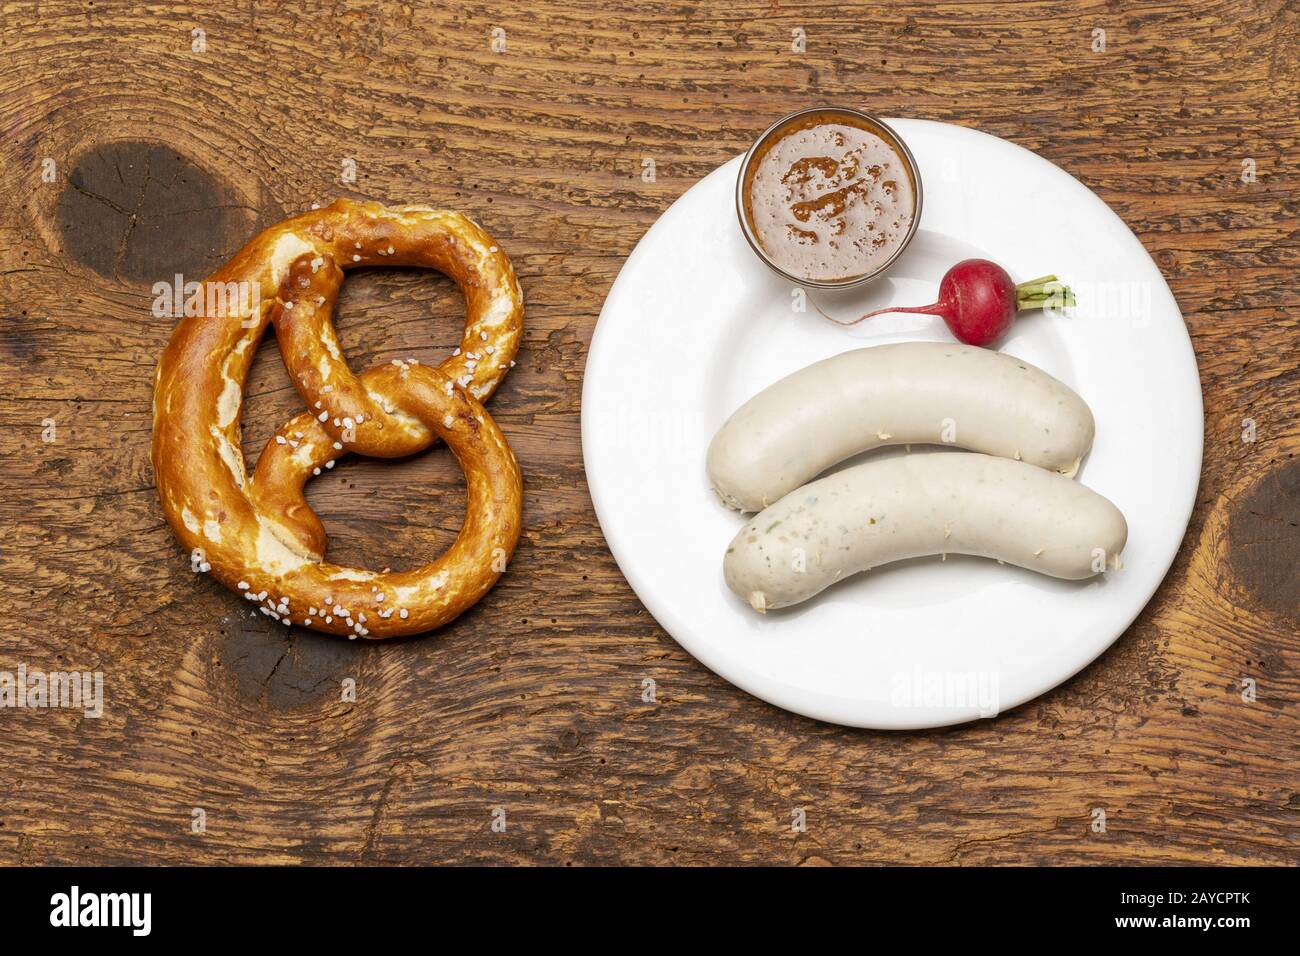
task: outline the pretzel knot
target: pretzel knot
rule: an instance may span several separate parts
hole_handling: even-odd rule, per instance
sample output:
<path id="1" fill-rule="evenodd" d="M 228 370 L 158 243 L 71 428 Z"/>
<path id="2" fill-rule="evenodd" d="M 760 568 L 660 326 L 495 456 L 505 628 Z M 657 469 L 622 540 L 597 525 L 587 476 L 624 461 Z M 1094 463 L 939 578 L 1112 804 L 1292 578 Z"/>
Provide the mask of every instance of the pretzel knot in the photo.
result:
<path id="1" fill-rule="evenodd" d="M 168 523 L 193 556 L 196 569 L 209 571 L 277 621 L 353 637 L 382 638 L 423 632 L 449 622 L 483 597 L 504 570 L 520 535 L 522 485 L 518 466 L 502 432 L 481 404 L 497 388 L 517 351 L 523 323 L 522 294 L 507 256 L 478 225 L 460 213 L 419 206 L 394 207 L 341 200 L 278 224 L 255 237 L 202 286 L 231 291 L 222 304 L 181 320 L 158 366 L 155 390 L 152 465 Z M 455 542 L 441 557 L 415 570 L 382 573 L 327 563 L 325 530 L 303 496 L 305 482 L 349 452 L 387 458 L 411 455 L 440 439 L 446 442 L 464 470 L 468 489 L 467 515 Z M 376 265 L 434 267 L 457 282 L 467 305 L 467 322 L 459 350 L 436 368 L 399 361 L 354 375 L 342 354 L 331 316 L 346 268 Z M 250 479 L 241 452 L 239 424 L 244 382 L 267 321 L 274 323 L 284 363 L 309 410 L 287 422 L 267 444 Z"/>

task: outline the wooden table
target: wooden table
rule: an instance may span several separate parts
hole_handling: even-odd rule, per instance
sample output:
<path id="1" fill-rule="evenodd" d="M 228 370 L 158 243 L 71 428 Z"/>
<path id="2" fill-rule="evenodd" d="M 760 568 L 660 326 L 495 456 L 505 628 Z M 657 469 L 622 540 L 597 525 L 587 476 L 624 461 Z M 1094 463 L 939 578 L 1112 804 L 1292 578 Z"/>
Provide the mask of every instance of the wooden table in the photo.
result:
<path id="1" fill-rule="evenodd" d="M 0 11 L 0 415 L 5 492 L 0 500 L 0 670 L 100 670 L 106 683 L 102 718 L 62 709 L 0 711 L 0 860 L 10 863 L 1193 863 L 1296 863 L 1300 815 L 1298 756 L 1300 397 L 1293 285 L 1299 264 L 1300 13 L 1284 0 L 1175 3 L 873 3 L 489 2 L 438 4 L 309 1 L 161 12 L 156 4 L 5 3 Z M 578 410 L 585 355 L 604 296 L 634 243 L 676 197 L 787 110 L 828 101 L 974 126 L 1037 151 L 1095 190 L 1136 232 L 1168 278 L 1192 334 L 1204 383 L 1206 456 L 1197 506 L 1179 557 L 1153 602 L 1108 653 L 1066 685 L 993 721 L 923 734 L 838 729 L 782 712 L 726 684 L 682 652 L 639 605 L 606 549 L 584 485 Z M 521 360 L 489 407 L 517 450 L 527 481 L 524 536 L 510 572 L 477 608 L 434 637 L 388 644 L 352 643 L 274 624 L 191 567 L 163 519 L 148 464 L 152 370 L 175 322 L 152 314 L 153 282 L 204 277 L 261 227 L 336 195 L 458 206 L 482 221 L 514 258 L 529 306 Z M 464 484 L 445 449 L 396 464 L 349 459 L 309 489 L 340 563 L 408 566 L 447 547 L 460 523 Z M 408 355 L 436 363 L 459 337 L 462 302 L 444 277 L 374 269 L 347 281 L 338 324 L 354 370 Z M 251 458 L 300 404 L 268 336 L 249 382 L 244 451 Z"/>

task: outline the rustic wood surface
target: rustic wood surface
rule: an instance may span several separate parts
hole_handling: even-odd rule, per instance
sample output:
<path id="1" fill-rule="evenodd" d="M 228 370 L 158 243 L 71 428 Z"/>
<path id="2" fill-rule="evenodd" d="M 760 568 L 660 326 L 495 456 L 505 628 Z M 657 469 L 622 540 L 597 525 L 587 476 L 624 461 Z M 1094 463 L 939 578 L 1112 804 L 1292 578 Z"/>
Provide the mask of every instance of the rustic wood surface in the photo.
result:
<path id="1" fill-rule="evenodd" d="M 956 4 L 638 0 L 437 3 L 296 0 L 277 4 L 0 3 L 0 613 L 0 669 L 103 670 L 107 689 L 101 719 L 62 709 L 0 711 L 0 860 L 9 863 L 1122 863 L 1297 863 L 1300 859 L 1298 548 L 1300 404 L 1294 283 L 1300 261 L 1300 11 L 1288 0 Z M 981 128 L 1037 151 L 1093 188 L 1132 227 L 1163 270 L 1187 318 L 1204 382 L 1206 456 L 1197 505 L 1181 554 L 1154 600 L 1109 653 L 1064 686 L 995 720 L 931 733 L 871 733 L 823 725 L 767 706 L 709 673 L 659 629 L 628 588 L 606 548 L 584 485 L 578 410 L 585 355 L 602 301 L 627 253 L 670 202 L 784 111 L 821 102 L 862 103 L 880 114 L 938 119 Z M 335 195 L 458 206 L 485 223 L 515 259 L 528 303 L 526 345 L 490 409 L 515 446 L 527 480 L 525 535 L 510 572 L 478 608 L 435 637 L 376 645 L 284 630 L 190 567 L 161 516 L 148 461 L 152 370 L 174 323 L 151 315 L 151 284 L 177 273 L 200 279 L 262 226 Z M 350 460 L 310 488 L 339 562 L 403 566 L 446 547 L 459 525 L 464 486 L 442 449 L 399 464 Z M 379 269 L 347 281 L 338 323 L 354 370 L 408 355 L 435 362 L 458 338 L 462 304 L 445 277 Z M 269 336 L 255 363 L 245 414 L 246 455 L 300 407 Z M 642 702 L 644 679 L 657 682 L 657 703 Z"/>

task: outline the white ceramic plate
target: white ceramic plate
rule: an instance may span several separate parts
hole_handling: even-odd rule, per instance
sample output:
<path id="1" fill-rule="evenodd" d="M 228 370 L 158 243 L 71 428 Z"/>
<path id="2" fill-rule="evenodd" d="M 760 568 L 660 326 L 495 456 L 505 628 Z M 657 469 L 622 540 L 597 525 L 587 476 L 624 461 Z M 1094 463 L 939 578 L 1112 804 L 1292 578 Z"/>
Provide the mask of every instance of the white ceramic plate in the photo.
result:
<path id="1" fill-rule="evenodd" d="M 847 330 L 829 323 L 811 306 L 797 312 L 799 293 L 761 264 L 740 234 L 733 203 L 738 158 L 705 177 L 668 209 L 633 251 L 607 298 L 589 351 L 583 397 L 582 438 L 588 482 L 602 529 L 621 570 L 654 618 L 689 652 L 728 681 L 777 706 L 822 720 L 873 728 L 922 728 L 956 723 L 1008 710 L 1058 685 L 1092 661 L 1122 634 L 1156 590 L 1176 554 L 1194 503 L 1202 457 L 1203 411 L 1196 360 L 1181 314 L 1162 276 L 1136 237 L 1098 197 L 1063 171 L 1025 149 L 981 132 L 929 121 L 889 120 L 915 153 L 926 192 L 921 230 L 884 279 L 849 293 L 808 292 L 827 313 L 846 318 L 883 305 L 932 303 L 941 276 L 954 262 L 973 255 L 997 261 L 1020 280 L 1055 272 L 1075 290 L 1079 304 L 1066 318 L 1023 312 L 999 348 L 1036 364 L 1075 389 L 1094 410 L 1098 435 L 1078 479 L 1116 503 L 1130 523 L 1123 570 L 1089 582 L 1064 582 L 989 560 L 955 556 L 900 562 L 839 583 L 803 605 L 762 616 L 727 590 L 721 571 L 723 553 L 743 520 L 718 502 L 704 474 L 707 443 L 732 411 L 762 388 L 809 363 L 858 346 L 910 340 L 951 340 L 942 320 L 926 316 L 886 316 Z"/>

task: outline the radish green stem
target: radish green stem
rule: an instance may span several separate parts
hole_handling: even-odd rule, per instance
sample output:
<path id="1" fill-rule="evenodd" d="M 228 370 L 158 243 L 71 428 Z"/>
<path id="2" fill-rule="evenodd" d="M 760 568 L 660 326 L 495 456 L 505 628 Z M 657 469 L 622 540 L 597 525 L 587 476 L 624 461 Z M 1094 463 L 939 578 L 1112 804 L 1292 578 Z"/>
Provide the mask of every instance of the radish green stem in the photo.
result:
<path id="1" fill-rule="evenodd" d="M 1039 301 L 1051 299 L 1068 298 L 1073 297 L 1073 293 L 1068 289 L 1064 287 L 1046 292 L 1040 292 L 1027 295 L 1018 296 L 1019 301 Z"/>
<path id="2" fill-rule="evenodd" d="M 1055 275 L 1047 275 L 1016 285 L 1017 310 L 1042 308 L 1049 305 L 1059 307 L 1076 305 L 1076 301 L 1071 290 L 1060 282 Z"/>
<path id="3" fill-rule="evenodd" d="M 1072 294 L 1068 294 L 1061 296 L 1051 295 L 1017 300 L 1017 310 L 1030 310 L 1047 306 L 1074 306 L 1078 303 Z"/>
<path id="4" fill-rule="evenodd" d="M 1018 298 L 1025 298 L 1033 297 L 1037 295 L 1057 293 L 1066 289 L 1064 285 L 1058 282 L 1053 281 L 1034 284 L 1021 284 L 1016 287 Z"/>

